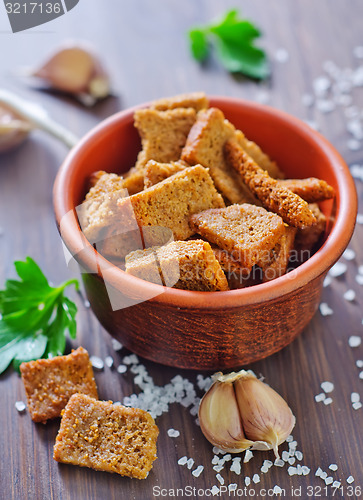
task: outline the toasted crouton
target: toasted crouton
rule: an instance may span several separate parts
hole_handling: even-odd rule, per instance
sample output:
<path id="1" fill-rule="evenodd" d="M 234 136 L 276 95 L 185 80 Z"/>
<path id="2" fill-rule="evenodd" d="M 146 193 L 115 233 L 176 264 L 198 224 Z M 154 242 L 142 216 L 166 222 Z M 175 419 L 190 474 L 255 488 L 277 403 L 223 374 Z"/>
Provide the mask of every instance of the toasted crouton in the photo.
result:
<path id="1" fill-rule="evenodd" d="M 190 166 L 185 162 L 181 161 L 166 163 L 160 163 L 153 160 L 149 160 L 145 166 L 144 171 L 144 188 L 146 189 L 159 182 L 169 177 L 174 174 L 183 170 Z"/>
<path id="2" fill-rule="evenodd" d="M 152 467 L 157 452 L 156 443 L 159 431 L 151 415 L 142 409 L 132 408 L 114 404 L 110 401 L 98 401 L 82 394 L 75 394 L 69 401 L 64 411 L 55 444 L 53 458 L 59 462 L 87 467 L 97 470 L 117 473 L 121 475 L 139 479 L 145 479 Z"/>
<path id="3" fill-rule="evenodd" d="M 253 266 L 265 258 L 272 250 L 278 242 L 285 231 L 283 220 L 277 215 L 267 211 L 263 208 L 248 204 L 241 205 L 233 205 L 226 208 L 204 210 L 206 211 L 190 216 L 190 225 L 193 230 L 201 235 L 211 242 L 230 253 L 233 258 L 241 263 L 245 268 L 247 273 L 250 272 Z"/>
<path id="4" fill-rule="evenodd" d="M 142 150 L 139 154 L 135 168 L 142 169 L 149 160 L 154 160 L 158 162 L 165 163 L 179 160 L 189 132 L 196 119 L 196 111 L 192 108 L 178 108 L 162 111 L 148 108 L 137 110 L 134 115 L 135 125 L 139 132 L 142 140 Z"/>
<path id="5" fill-rule="evenodd" d="M 162 111 L 178 108 L 192 108 L 198 111 L 202 109 L 208 108 L 209 102 L 204 92 L 192 92 L 194 93 L 189 93 L 177 95 L 172 97 L 159 99 L 152 102 L 150 108 Z"/>
<path id="6" fill-rule="evenodd" d="M 335 194 L 334 188 L 325 181 L 317 178 L 313 178 L 299 179 L 287 179 L 278 181 L 281 186 L 283 186 L 298 195 L 303 199 L 309 203 L 314 203 L 322 201 L 328 199 L 333 198 Z"/>
<path id="7" fill-rule="evenodd" d="M 248 155 L 244 151 L 238 143 L 234 140 L 228 140 L 225 145 L 226 158 L 236 171 L 240 173 L 241 177 L 250 189 L 258 198 L 265 207 L 281 216 L 284 221 L 288 224 L 295 227 L 301 227 L 310 226 L 316 223 L 315 216 L 309 208 L 308 203 L 300 197 L 285 187 L 280 185 L 278 181 L 270 177 L 267 172 L 257 165 L 253 159 Z"/>
<path id="8" fill-rule="evenodd" d="M 272 250 L 270 258 L 259 263 L 259 264 L 263 271 L 263 280 L 264 282 L 272 280 L 285 274 L 288 266 L 290 254 L 294 246 L 294 242 L 297 229 L 286 225 L 284 235 L 280 239 L 276 246 Z"/>
<path id="9" fill-rule="evenodd" d="M 232 203 L 240 203 L 247 202 L 254 203 L 255 199 L 238 174 L 224 159 L 223 148 L 226 141 L 234 136 L 235 130 L 232 124 L 225 120 L 223 113 L 218 108 L 209 108 L 209 109 L 198 113 L 197 120 L 191 129 L 188 136 L 186 144 L 182 152 L 181 159 L 192 165 L 198 163 L 209 169 L 212 178 L 218 190 L 224 197 Z"/>
<path id="10" fill-rule="evenodd" d="M 298 229 L 295 240 L 295 249 L 298 255 L 297 260 L 301 262 L 305 261 L 311 257 L 313 251 L 315 246 L 322 236 L 326 228 L 327 220 L 325 216 L 319 208 L 318 204 L 309 204 L 309 209 L 313 212 L 317 222 L 315 225 L 299 229 Z"/>
<path id="11" fill-rule="evenodd" d="M 201 240 L 190 240 L 188 241 L 174 241 L 165 246 L 150 248 L 146 250 L 133 252 L 126 256 L 126 272 L 145 280 L 164 285 L 180 289 L 203 291 L 220 291 L 229 289 L 226 277 L 220 265 L 213 252 L 209 243 Z"/>
<path id="12" fill-rule="evenodd" d="M 244 151 L 262 168 L 267 171 L 270 176 L 274 178 L 284 178 L 284 174 L 280 169 L 275 161 L 272 161 L 268 155 L 262 151 L 260 147 L 255 143 L 247 138 L 242 131 L 236 130 L 235 134 L 235 138 Z"/>
<path id="13" fill-rule="evenodd" d="M 175 239 L 184 240 L 193 234 L 188 222 L 190 215 L 199 212 L 208 208 L 223 207 L 224 203 L 222 197 L 217 192 L 208 171 L 200 164 L 183 170 L 145 190 L 126 199 L 120 199 L 118 206 L 120 211 L 129 210 L 131 206 L 139 226 L 155 226 L 166 227 L 172 230 Z"/>

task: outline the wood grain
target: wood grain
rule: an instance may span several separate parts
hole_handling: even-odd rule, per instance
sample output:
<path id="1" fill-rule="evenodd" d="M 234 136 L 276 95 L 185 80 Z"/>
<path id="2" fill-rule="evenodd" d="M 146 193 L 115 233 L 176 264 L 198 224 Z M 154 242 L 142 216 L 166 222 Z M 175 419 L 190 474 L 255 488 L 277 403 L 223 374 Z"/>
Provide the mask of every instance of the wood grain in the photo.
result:
<path id="1" fill-rule="evenodd" d="M 83 1 L 69 14 L 31 33 L 10 34 L 4 12 L 0 12 L 0 39 L 4 48 L 0 52 L 0 84 L 44 105 L 52 116 L 80 136 L 105 117 L 120 109 L 166 95 L 200 88 L 208 93 L 256 99 L 267 91 L 270 104 L 304 119 L 315 120 L 323 133 L 339 150 L 349 164 L 362 162 L 362 150 L 351 151 L 347 148 L 348 134 L 345 128 L 344 106 L 329 114 L 322 114 L 301 104 L 301 94 L 312 91 L 312 79 L 322 75 L 322 63 L 331 59 L 341 68 L 358 64 L 352 53 L 354 47 L 362 44 L 361 29 L 363 6 L 359 0 L 280 1 L 246 0 L 241 5 L 244 14 L 257 22 L 265 34 L 262 43 L 270 53 L 273 71 L 271 81 L 261 84 L 232 78 L 224 72 L 213 57 L 203 68 L 192 61 L 187 50 L 185 31 L 191 26 L 206 22 L 236 4 L 232 0 L 181 2 L 175 0 L 139 1 L 111 0 L 107 2 Z M 294 436 L 304 454 L 303 463 L 312 469 L 309 475 L 289 477 L 286 468 L 272 468 L 255 487 L 258 492 L 278 484 L 287 491 L 286 498 L 292 498 L 291 486 L 302 488 L 302 498 L 306 498 L 307 486 L 326 486 L 314 473 L 319 466 L 335 478 L 341 479 L 345 489 L 342 498 L 359 498 L 358 494 L 348 497 L 346 478 L 351 474 L 355 479 L 354 486 L 363 486 L 362 430 L 363 410 L 353 410 L 350 401 L 351 392 L 363 393 L 355 361 L 363 358 L 362 346 L 352 350 L 347 343 L 350 335 L 362 335 L 362 288 L 355 280 L 358 265 L 363 263 L 362 226 L 358 225 L 350 246 L 356 253 L 355 261 L 348 262 L 348 272 L 324 289 L 322 299 L 334 310 L 334 314 L 324 318 L 318 312 L 300 337 L 280 352 L 250 367 L 258 374 L 263 374 L 267 382 L 286 398 L 297 418 Z M 28 413 L 18 414 L 14 407 L 15 401 L 26 399 L 20 377 L 9 369 L 0 379 L 1 394 L 0 419 L 3 431 L 1 435 L 0 500 L 153 499 L 153 486 L 180 488 L 189 485 L 204 489 L 218 483 L 210 462 L 214 454 L 187 409 L 175 404 L 159 418 L 158 458 L 148 480 L 138 481 L 56 463 L 52 458 L 52 448 L 60 422 L 54 421 L 45 426 L 33 424 Z M 0 283 L 14 274 L 13 261 L 30 255 L 38 261 L 51 281 L 57 283 L 78 273 L 66 266 L 52 211 L 51 192 L 55 174 L 66 153 L 65 147 L 37 131 L 25 144 L 15 151 L 0 157 L 0 227 L 4 229 L 0 241 Z M 120 96 L 100 103 L 92 110 L 86 110 L 71 100 L 31 89 L 13 75 L 14 68 L 32 65 L 46 55 L 49 49 L 66 38 L 75 36 L 95 42 L 112 74 L 114 86 Z M 113 353 L 109 336 L 79 298 L 75 297 L 79 307 L 77 339 L 73 346 L 83 345 L 92 354 L 101 356 L 112 355 L 117 366 L 127 352 Z M 96 375 L 100 398 L 116 400 L 137 391 L 132 373 L 120 375 L 113 369 L 106 368 Z M 264 459 L 272 459 L 271 453 L 255 453 L 254 459 L 244 466 L 240 477 L 229 471 L 229 465 L 221 473 L 227 482 L 244 486 L 244 477 L 259 473 Z M 196 373 L 144 362 L 156 384 L 166 385 L 177 373 L 195 382 Z M 320 385 L 325 379 L 335 383 L 332 405 L 314 402 L 314 395 L 321 392 Z M 177 460 L 185 455 L 206 467 L 197 480 L 187 468 L 177 465 Z M 290 59 L 284 65 L 274 59 L 275 50 L 286 47 Z M 357 292 L 356 301 L 348 302 L 341 297 L 350 287 Z M 181 431 L 180 438 L 169 438 L 166 430 L 172 427 Z M 354 93 L 357 106 L 363 106 L 362 88 Z M 339 471 L 330 474 L 328 465 L 337 462 Z M 361 204 L 363 197 L 362 183 L 356 183 Z M 320 498 L 332 498 L 330 489 L 327 496 L 322 489 Z"/>

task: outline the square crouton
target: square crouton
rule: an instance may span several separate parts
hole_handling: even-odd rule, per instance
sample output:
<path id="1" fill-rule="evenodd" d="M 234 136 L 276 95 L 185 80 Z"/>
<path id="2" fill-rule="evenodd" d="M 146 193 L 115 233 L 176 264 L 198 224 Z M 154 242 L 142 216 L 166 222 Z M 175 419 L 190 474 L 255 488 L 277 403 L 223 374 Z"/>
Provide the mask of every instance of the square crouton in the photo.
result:
<path id="1" fill-rule="evenodd" d="M 278 242 L 285 231 L 285 227 L 283 221 L 279 216 L 268 211 L 261 207 L 247 204 L 240 205 L 232 205 L 226 208 L 218 209 L 212 209 L 190 216 L 190 224 L 193 230 L 200 234 L 208 240 L 231 254 L 233 258 L 238 261 L 246 268 L 246 272 L 251 270 L 253 265 L 258 264 L 265 256 L 269 254 Z"/>
<path id="2" fill-rule="evenodd" d="M 48 419 L 59 417 L 71 396 L 76 393 L 82 393 L 97 398 L 98 396 L 92 368 L 87 351 L 80 346 L 77 350 L 73 350 L 71 354 L 64 356 L 59 356 L 49 359 L 41 359 L 20 364 L 20 370 L 26 393 L 29 411 L 33 421 L 45 423 Z"/>
<path id="3" fill-rule="evenodd" d="M 142 169 L 150 159 L 163 163 L 179 160 L 189 132 L 196 119 L 196 111 L 192 108 L 178 108 L 162 111 L 148 108 L 137 110 L 134 115 L 134 123 L 140 134 L 142 142 L 142 150 L 139 154 L 136 166 L 137 169 Z"/>
<path id="4" fill-rule="evenodd" d="M 180 94 L 172 97 L 156 100 L 151 103 L 150 108 L 162 111 L 178 108 L 192 108 L 198 111 L 202 109 L 208 108 L 209 102 L 204 92 L 194 92 L 190 93 Z"/>
<path id="5" fill-rule="evenodd" d="M 222 111 L 216 108 L 210 108 L 198 113 L 197 120 L 190 131 L 184 148 L 180 157 L 190 165 L 200 164 L 209 169 L 212 178 L 218 190 L 224 197 L 232 203 L 255 202 L 254 198 L 236 171 L 225 161 L 224 157 L 223 148 L 226 141 L 234 136 L 235 131 L 234 126 L 225 119 Z"/>
<path id="6" fill-rule="evenodd" d="M 159 431 L 151 415 L 144 410 L 116 405 L 109 401 L 98 401 L 82 394 L 74 394 L 64 410 L 59 431 L 55 442 L 53 458 L 59 462 L 87 467 L 97 470 L 117 473 L 121 475 L 141 479 L 146 478 L 156 457 L 156 442 Z"/>
<path id="7" fill-rule="evenodd" d="M 167 227 L 173 231 L 174 239 L 184 240 L 191 236 L 193 232 L 189 225 L 189 217 L 193 214 L 209 208 L 224 207 L 223 198 L 217 192 L 208 171 L 200 165 L 196 165 L 183 170 L 145 190 L 126 199 L 120 199 L 118 203 L 119 211 L 128 213 L 131 206 L 139 226 L 152 226 Z"/>
<path id="8" fill-rule="evenodd" d="M 309 207 L 307 202 L 274 179 L 264 170 L 248 155 L 244 151 L 235 139 L 226 141 L 225 146 L 226 159 L 235 170 L 240 173 L 241 178 L 261 202 L 264 207 L 281 216 L 284 221 L 289 225 L 296 227 L 301 227 L 310 226 L 316 223 L 315 217 Z"/>
<path id="9" fill-rule="evenodd" d="M 169 177 L 174 174 L 183 170 L 190 166 L 184 162 L 180 161 L 167 163 L 160 163 L 153 160 L 149 160 L 145 166 L 144 171 L 144 188 L 146 189 Z"/>
<path id="10" fill-rule="evenodd" d="M 201 240 L 190 240 L 188 241 L 176 241 L 162 247 L 155 247 L 142 251 L 137 251 L 130 254 L 126 257 L 126 272 L 145 280 L 155 283 L 180 289 L 203 291 L 217 291 L 228 290 L 228 284 L 224 273 L 209 243 Z"/>
<path id="11" fill-rule="evenodd" d="M 333 198 L 335 194 L 334 188 L 325 181 L 317 178 L 313 178 L 297 179 L 286 179 L 278 181 L 281 186 L 283 186 L 299 196 L 303 199 L 309 203 L 314 203 L 322 201 L 328 199 Z"/>

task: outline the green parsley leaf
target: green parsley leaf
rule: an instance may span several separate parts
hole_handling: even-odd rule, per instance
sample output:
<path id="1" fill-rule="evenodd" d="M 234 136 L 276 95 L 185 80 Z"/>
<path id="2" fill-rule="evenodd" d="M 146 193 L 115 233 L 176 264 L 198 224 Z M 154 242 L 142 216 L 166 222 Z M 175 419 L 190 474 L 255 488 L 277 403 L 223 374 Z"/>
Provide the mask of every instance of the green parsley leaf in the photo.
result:
<path id="1" fill-rule="evenodd" d="M 189 31 L 191 53 L 196 60 L 201 61 L 207 57 L 209 48 L 207 43 L 210 39 L 215 49 L 218 57 L 225 68 L 230 72 L 243 74 L 248 77 L 256 79 L 264 79 L 269 76 L 270 70 L 265 52 L 254 45 L 255 39 L 261 36 L 260 30 L 249 21 L 240 18 L 238 10 L 234 9 L 227 12 L 219 22 L 200 28 L 193 29 Z"/>
<path id="2" fill-rule="evenodd" d="M 73 283 L 78 291 L 78 280 L 70 280 L 57 287 L 50 286 L 46 278 L 37 264 L 28 256 L 25 261 L 18 261 L 14 263 L 18 275 L 21 280 L 6 280 L 5 289 L 0 291 L 0 374 L 7 369 L 12 360 L 14 368 L 18 369 L 22 362 L 45 357 L 59 355 L 64 353 L 66 340 L 65 335 L 67 330 L 72 339 L 76 337 L 76 319 L 77 307 L 71 300 L 64 296 L 64 290 Z"/>

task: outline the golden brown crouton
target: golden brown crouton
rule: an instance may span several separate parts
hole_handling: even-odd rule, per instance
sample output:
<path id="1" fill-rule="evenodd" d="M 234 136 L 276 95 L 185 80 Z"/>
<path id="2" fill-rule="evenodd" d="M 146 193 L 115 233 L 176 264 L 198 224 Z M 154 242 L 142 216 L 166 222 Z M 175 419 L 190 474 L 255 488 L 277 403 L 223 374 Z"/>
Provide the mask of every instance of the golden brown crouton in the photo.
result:
<path id="1" fill-rule="evenodd" d="M 221 267 L 213 252 L 209 243 L 201 240 L 191 240 L 187 241 L 174 241 L 165 246 L 159 247 L 155 247 L 142 251 L 133 252 L 126 256 L 126 272 L 145 280 L 155 283 L 180 289 L 202 291 L 215 291 L 228 290 L 228 283 Z"/>
<path id="2" fill-rule="evenodd" d="M 128 211 L 130 203 L 139 226 L 155 226 L 166 227 L 172 230 L 175 239 L 184 240 L 193 234 L 188 222 L 190 215 L 199 212 L 208 208 L 223 207 L 224 203 L 221 195 L 217 193 L 212 180 L 207 170 L 201 166 L 197 165 L 186 169 L 145 190 L 126 199 L 120 199 L 118 205 L 120 212 Z"/>
<path id="3" fill-rule="evenodd" d="M 128 190 L 129 195 L 136 194 L 144 189 L 144 176 L 142 170 L 137 169 L 134 167 L 129 170 L 129 171 L 125 173 L 123 180 L 123 188 Z"/>
<path id="4" fill-rule="evenodd" d="M 312 212 L 313 212 L 317 222 L 315 225 L 309 227 L 298 229 L 295 240 L 295 249 L 297 252 L 297 261 L 303 262 L 310 258 L 312 254 L 314 247 L 321 237 L 325 231 L 326 227 L 327 220 L 324 214 L 322 213 L 317 204 L 310 204 L 309 207 Z"/>
<path id="5" fill-rule="evenodd" d="M 92 174 L 89 180 L 91 187 L 86 195 L 85 200 L 91 200 L 96 199 L 113 192 L 123 189 L 123 178 L 115 173 L 109 173 L 102 171 L 97 171 Z"/>
<path id="6" fill-rule="evenodd" d="M 193 108 L 197 111 L 203 109 L 208 108 L 209 104 L 208 100 L 204 92 L 192 92 L 194 93 L 189 93 L 177 95 L 172 97 L 159 99 L 152 102 L 150 108 L 162 111 L 178 108 Z"/>
<path id="7" fill-rule="evenodd" d="M 146 189 L 159 182 L 169 177 L 174 174 L 183 170 L 190 166 L 185 162 L 181 161 L 166 163 L 160 163 L 153 160 L 149 160 L 145 166 L 144 171 L 144 188 Z"/>
<path id="8" fill-rule="evenodd" d="M 287 179 L 278 181 L 281 186 L 283 186 L 298 195 L 303 199 L 309 203 L 313 203 L 322 201 L 328 199 L 335 197 L 335 192 L 332 186 L 329 185 L 326 181 L 316 178 L 307 178 L 305 179 Z"/>
<path id="9" fill-rule="evenodd" d="M 154 420 L 149 413 L 143 410 L 114 404 L 110 401 L 99 401 L 81 394 L 75 394 L 70 399 L 64 411 L 55 444 L 53 458 L 59 462 L 87 467 L 97 470 L 117 473 L 123 476 L 141 479 L 146 478 L 156 457 L 156 443 L 159 432 Z"/>
<path id="10" fill-rule="evenodd" d="M 300 197 L 285 187 L 281 186 L 278 181 L 270 177 L 267 172 L 257 165 L 252 158 L 248 156 L 235 140 L 229 140 L 225 145 L 225 149 L 226 157 L 229 162 L 241 176 L 243 180 L 249 188 L 258 198 L 265 207 L 281 216 L 284 221 L 288 224 L 295 227 L 301 227 L 310 226 L 316 223 L 314 215 L 309 208 L 308 203 Z"/>
<path id="11" fill-rule="evenodd" d="M 140 134 L 142 141 L 142 150 L 139 154 L 136 167 L 140 169 L 151 159 L 162 163 L 166 163 L 179 160 L 189 132 L 196 119 L 196 111 L 192 108 L 179 108 L 163 111 L 148 108 L 137 110 L 134 115 L 134 123 Z"/>
<path id="12" fill-rule="evenodd" d="M 234 259 L 240 262 L 245 268 L 248 273 L 253 265 L 257 264 L 270 253 L 278 242 L 285 231 L 283 220 L 279 216 L 268 211 L 261 207 L 247 204 L 233 205 L 226 208 L 205 210 L 206 211 L 190 216 L 190 224 L 191 228 L 216 245 L 230 253 Z"/>
<path id="13" fill-rule="evenodd" d="M 59 417 L 71 396 L 76 393 L 82 393 L 97 398 L 98 396 L 92 368 L 87 351 L 80 346 L 77 350 L 73 350 L 71 354 L 64 356 L 57 356 L 50 359 L 41 359 L 20 364 L 20 370 L 26 393 L 29 411 L 33 421 L 45 423 L 48 419 Z"/>
<path id="14" fill-rule="evenodd" d="M 264 282 L 272 280 L 285 274 L 286 272 L 289 261 L 290 253 L 294 246 L 294 242 L 297 229 L 293 227 L 287 226 L 285 228 L 285 232 L 271 252 L 270 259 L 265 260 L 259 264 L 263 271 L 263 280 Z"/>
<path id="15" fill-rule="evenodd" d="M 244 151 L 262 168 L 267 171 L 270 176 L 274 178 L 284 178 L 284 174 L 280 169 L 275 161 L 272 161 L 268 155 L 262 151 L 260 147 L 255 143 L 247 138 L 242 131 L 236 129 L 235 134 L 235 138 Z"/>
<path id="16" fill-rule="evenodd" d="M 198 113 L 197 120 L 191 129 L 188 136 L 186 144 L 182 152 L 181 159 L 192 165 L 197 163 L 209 168 L 210 174 L 218 190 L 224 197 L 232 203 L 238 203 L 247 202 L 254 203 L 255 199 L 238 174 L 225 160 L 223 152 L 223 147 L 226 141 L 234 136 L 235 130 L 232 124 L 225 119 L 222 111 L 216 108 L 210 108 Z"/>

